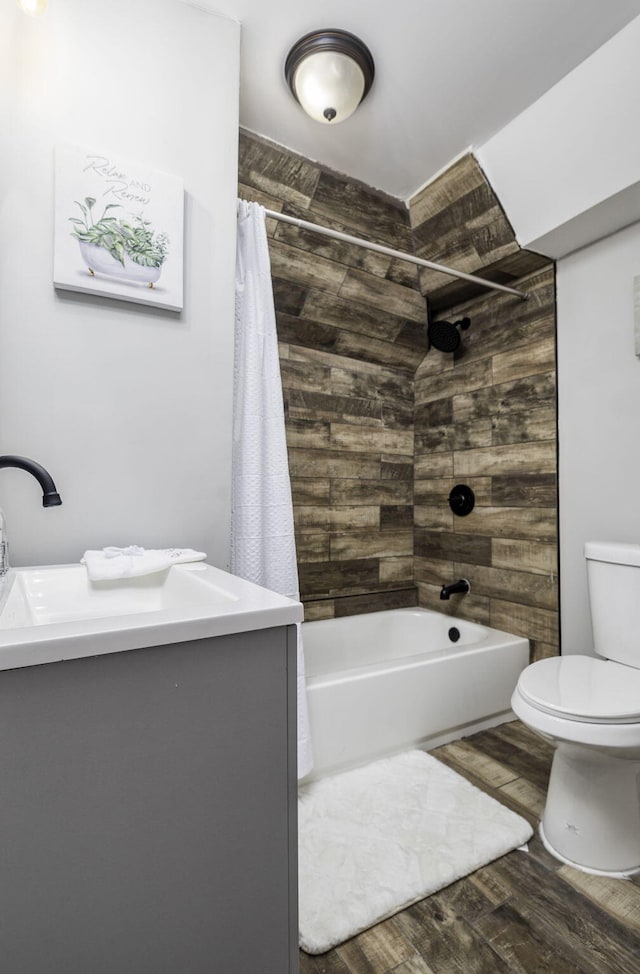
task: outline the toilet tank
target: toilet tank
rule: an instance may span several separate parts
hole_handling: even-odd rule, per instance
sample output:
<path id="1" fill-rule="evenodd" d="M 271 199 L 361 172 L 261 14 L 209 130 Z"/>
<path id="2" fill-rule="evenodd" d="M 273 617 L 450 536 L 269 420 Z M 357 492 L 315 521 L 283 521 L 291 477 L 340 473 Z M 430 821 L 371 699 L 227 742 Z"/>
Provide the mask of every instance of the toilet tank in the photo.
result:
<path id="1" fill-rule="evenodd" d="M 586 542 L 584 548 L 587 565 L 589 596 L 595 651 L 600 656 L 635 667 L 640 669 L 640 544 L 608 542 Z"/>

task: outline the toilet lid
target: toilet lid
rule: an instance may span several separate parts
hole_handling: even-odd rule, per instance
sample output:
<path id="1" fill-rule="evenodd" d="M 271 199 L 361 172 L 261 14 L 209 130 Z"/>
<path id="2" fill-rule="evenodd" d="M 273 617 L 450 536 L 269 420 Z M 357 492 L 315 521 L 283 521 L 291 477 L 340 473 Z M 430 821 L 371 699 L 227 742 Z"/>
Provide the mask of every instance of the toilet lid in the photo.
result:
<path id="1" fill-rule="evenodd" d="M 586 656 L 572 655 L 546 659 L 533 663 L 523 671 L 518 682 L 518 689 L 523 698 L 540 710 L 570 719 L 591 722 L 629 723 L 640 721 L 640 670 L 619 663 Z"/>

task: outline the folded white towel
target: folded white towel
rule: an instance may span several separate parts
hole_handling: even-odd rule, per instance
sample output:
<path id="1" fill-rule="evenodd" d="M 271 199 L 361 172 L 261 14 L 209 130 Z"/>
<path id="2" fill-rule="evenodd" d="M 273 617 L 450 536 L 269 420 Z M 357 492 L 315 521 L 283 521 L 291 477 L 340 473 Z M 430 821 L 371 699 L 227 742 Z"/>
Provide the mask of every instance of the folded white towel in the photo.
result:
<path id="1" fill-rule="evenodd" d="M 207 554 L 186 548 L 152 549 L 146 550 L 135 545 L 124 548 L 107 547 L 101 550 L 87 550 L 81 560 L 87 568 L 88 576 L 91 581 L 111 580 L 150 574 L 161 571 L 175 564 L 204 560 Z"/>

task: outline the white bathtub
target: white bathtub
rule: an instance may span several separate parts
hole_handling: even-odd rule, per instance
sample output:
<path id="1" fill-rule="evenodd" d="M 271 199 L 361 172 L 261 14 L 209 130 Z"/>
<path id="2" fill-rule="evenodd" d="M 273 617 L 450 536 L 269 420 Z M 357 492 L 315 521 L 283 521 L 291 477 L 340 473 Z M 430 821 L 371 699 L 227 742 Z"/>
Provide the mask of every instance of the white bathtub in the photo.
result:
<path id="1" fill-rule="evenodd" d="M 529 640 L 421 608 L 405 608 L 302 624 L 311 730 L 315 764 L 312 778 L 357 765 L 416 745 L 434 747 L 511 719 L 510 699 L 520 673 L 529 661 Z"/>

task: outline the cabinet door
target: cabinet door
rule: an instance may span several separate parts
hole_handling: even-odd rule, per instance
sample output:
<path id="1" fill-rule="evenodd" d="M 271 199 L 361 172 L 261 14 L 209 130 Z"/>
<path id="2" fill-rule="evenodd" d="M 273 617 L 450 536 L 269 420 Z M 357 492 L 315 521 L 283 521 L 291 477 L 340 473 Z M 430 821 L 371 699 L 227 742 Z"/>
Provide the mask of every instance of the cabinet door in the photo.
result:
<path id="1" fill-rule="evenodd" d="M 0 672 L 0 832 L 3 852 L 0 891 L 0 954 L 3 968 L 14 974 L 178 974 L 208 974 L 212 972 L 278 974 L 297 970 L 295 627 L 281 628 Z"/>

